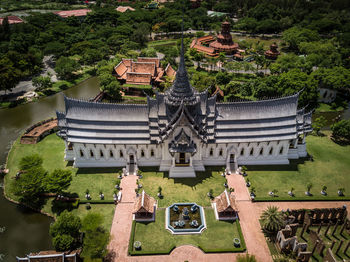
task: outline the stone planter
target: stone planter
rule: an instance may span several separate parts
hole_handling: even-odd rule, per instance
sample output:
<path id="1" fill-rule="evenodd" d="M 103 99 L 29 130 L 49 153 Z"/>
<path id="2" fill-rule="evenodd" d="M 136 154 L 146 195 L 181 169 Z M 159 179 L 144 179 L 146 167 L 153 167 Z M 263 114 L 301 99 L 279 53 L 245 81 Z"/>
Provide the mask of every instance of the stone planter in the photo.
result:
<path id="1" fill-rule="evenodd" d="M 240 239 L 236 238 L 234 238 L 233 241 L 234 246 L 238 248 L 238 246 L 239 248 L 241 244 Z"/>
<path id="2" fill-rule="evenodd" d="M 338 193 L 338 196 L 344 196 L 344 193 L 341 191 L 336 192 Z"/>
<path id="3" fill-rule="evenodd" d="M 247 187 L 250 187 L 251 185 L 250 181 L 249 183 L 248 181 L 246 184 Z"/>
<path id="4" fill-rule="evenodd" d="M 322 190 L 320 193 L 324 196 L 328 195 L 327 194 L 327 192 Z"/>
<path id="5" fill-rule="evenodd" d="M 294 193 L 290 191 L 288 193 L 289 196 L 294 197 Z"/>
<path id="6" fill-rule="evenodd" d="M 136 241 L 135 240 L 134 245 L 135 250 L 141 250 L 141 242 L 140 241 Z"/>

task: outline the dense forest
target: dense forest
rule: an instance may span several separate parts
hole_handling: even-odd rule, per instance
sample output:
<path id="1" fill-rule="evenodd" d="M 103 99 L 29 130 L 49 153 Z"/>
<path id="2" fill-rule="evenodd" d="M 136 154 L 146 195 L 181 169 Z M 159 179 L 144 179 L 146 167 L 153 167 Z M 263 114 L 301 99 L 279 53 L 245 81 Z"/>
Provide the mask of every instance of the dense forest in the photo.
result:
<path id="1" fill-rule="evenodd" d="M 284 53 L 275 63 L 263 61 L 263 50 L 255 50 L 257 67 L 270 68 L 271 75 L 260 80 L 253 79 L 245 83 L 235 82 L 225 85 L 226 90 L 232 97 L 237 93 L 241 96 L 263 97 L 290 93 L 305 87 L 311 90 L 317 90 L 317 84 L 334 86 L 334 82 L 339 81 L 347 87 L 350 63 L 350 2 L 345 0 L 324 0 L 312 1 L 302 0 L 298 1 L 284 0 L 280 1 L 254 0 L 214 1 L 208 0 L 202 2 L 199 8 L 191 8 L 191 1 L 178 1 L 166 3 L 162 8 L 151 10 L 144 9 L 146 2 L 134 2 L 128 3 L 137 9 L 133 12 L 118 13 L 115 8 L 118 4 L 113 1 L 97 1 L 95 5 L 88 6 L 93 10 L 84 18 L 71 17 L 63 19 L 52 13 L 33 13 L 25 19 L 25 23 L 13 25 L 9 25 L 6 18 L 0 28 L 0 90 L 10 90 L 22 79 L 38 74 L 42 68 L 42 59 L 44 55 L 54 55 L 56 62 L 55 70 L 61 79 L 69 80 L 75 77 L 75 72 L 84 67 L 98 64 L 105 66 L 110 59 L 122 55 L 134 56 L 135 50 L 146 49 L 151 33 L 168 33 L 181 31 L 181 19 L 184 17 L 184 29 L 207 30 L 219 31 L 222 20 L 232 18 L 233 29 L 253 34 L 257 33 L 264 34 L 273 33 L 282 36 Z M 176 65 L 174 58 L 178 55 L 178 47 L 172 46 L 162 52 L 166 54 L 165 61 Z M 211 17 L 206 14 L 208 10 L 222 11 L 227 13 L 226 17 Z M 317 100 L 316 91 L 306 96 L 313 101 Z M 76 1 L 60 1 L 54 3 L 59 4 L 77 4 Z M 294 85 L 286 86 L 287 81 L 282 77 L 290 77 L 289 81 Z M 342 76 L 342 80 L 335 80 L 334 74 Z M 191 76 L 200 81 L 196 72 Z M 323 69 L 316 73 L 312 73 L 317 69 Z M 195 58 L 187 54 L 188 58 Z M 47 3 L 52 1 L 42 1 Z"/>

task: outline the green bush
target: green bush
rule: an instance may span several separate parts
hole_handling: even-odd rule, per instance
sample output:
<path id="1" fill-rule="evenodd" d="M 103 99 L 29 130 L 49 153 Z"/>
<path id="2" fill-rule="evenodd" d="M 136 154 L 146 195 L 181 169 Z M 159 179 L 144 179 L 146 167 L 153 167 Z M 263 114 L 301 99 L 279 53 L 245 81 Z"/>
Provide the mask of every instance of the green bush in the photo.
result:
<path id="1" fill-rule="evenodd" d="M 69 242 L 70 243 L 69 247 L 65 246 L 66 250 L 72 249 L 77 247 L 79 243 L 80 232 L 81 226 L 81 222 L 79 217 L 65 210 L 60 215 L 55 222 L 50 227 L 50 234 L 53 238 L 53 244 L 54 248 L 58 251 L 62 251 L 61 247 L 62 248 L 64 244 L 68 244 L 68 237 L 62 237 L 64 234 L 69 236 L 74 240 Z M 60 239 L 60 235 L 62 239 Z"/>
<path id="2" fill-rule="evenodd" d="M 55 247 L 56 251 L 65 251 L 71 249 L 71 248 L 74 244 L 75 241 L 73 237 L 69 235 L 65 234 L 61 235 L 57 235 L 53 238 L 52 243 L 53 241 L 53 246 Z"/>
<path id="3" fill-rule="evenodd" d="M 37 154 L 32 154 L 34 155 L 31 155 L 24 157 L 20 160 L 20 170 L 27 170 L 33 167 L 37 167 L 42 165 L 43 161 L 42 157 Z"/>

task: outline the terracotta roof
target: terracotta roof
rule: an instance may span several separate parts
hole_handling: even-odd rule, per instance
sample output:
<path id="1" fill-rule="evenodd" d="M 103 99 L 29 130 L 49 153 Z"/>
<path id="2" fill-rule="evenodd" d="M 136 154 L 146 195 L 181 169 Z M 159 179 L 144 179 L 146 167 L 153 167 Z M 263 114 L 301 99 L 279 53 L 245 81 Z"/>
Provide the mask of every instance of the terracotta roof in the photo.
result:
<path id="1" fill-rule="evenodd" d="M 153 62 L 157 65 L 155 66 L 158 67 L 160 66 L 160 59 L 156 57 L 138 57 L 137 60 L 137 62 Z"/>
<path id="2" fill-rule="evenodd" d="M 219 89 L 221 88 L 217 85 L 216 84 L 216 89 L 213 94 L 212 96 L 216 95 L 217 94 L 218 94 L 222 97 L 224 97 L 224 91 L 223 93 L 222 89 Z"/>
<path id="3" fill-rule="evenodd" d="M 165 72 L 167 76 L 174 77 L 176 75 L 176 71 L 174 70 L 170 64 L 169 63 L 165 69 Z"/>
<path id="4" fill-rule="evenodd" d="M 23 23 L 24 21 L 20 18 L 16 16 L 7 16 L 9 24 L 14 24 Z M 3 21 L 5 18 L 6 17 L 2 17 L 1 19 L 0 17 L 0 25 L 2 25 Z"/>
<path id="5" fill-rule="evenodd" d="M 123 13 L 129 10 L 131 11 L 135 11 L 135 9 L 129 6 L 118 6 L 116 9 L 116 11 Z"/>
<path id="6" fill-rule="evenodd" d="M 147 73 L 153 75 L 151 76 L 155 76 L 156 70 L 156 66 L 154 62 L 132 62 L 131 67 L 131 72 L 140 73 Z"/>
<path id="7" fill-rule="evenodd" d="M 235 197 L 232 192 L 227 192 L 226 190 L 214 199 L 214 203 L 216 203 L 216 207 L 218 212 L 228 211 L 232 211 L 233 210 L 237 211 L 237 209 L 235 201 Z"/>
<path id="8" fill-rule="evenodd" d="M 88 15 L 86 14 L 90 12 L 93 10 L 87 9 L 79 9 L 75 10 L 69 10 L 53 12 L 63 18 L 74 16 L 79 17 Z"/>
<path id="9" fill-rule="evenodd" d="M 233 43 L 232 45 L 227 45 L 219 43 L 221 42 L 215 41 L 211 43 L 210 42 L 210 47 L 215 48 L 213 49 L 217 49 L 221 51 L 230 51 L 237 50 L 239 47 L 237 43 Z"/>
<path id="10" fill-rule="evenodd" d="M 115 71 L 119 78 L 125 78 L 126 76 L 126 74 L 124 73 L 126 73 L 128 69 L 126 65 L 125 65 L 122 60 L 115 68 Z"/>
<path id="11" fill-rule="evenodd" d="M 143 190 L 141 195 L 137 198 L 135 203 L 133 213 L 145 212 L 149 213 L 153 213 L 154 211 L 154 205 L 156 204 L 156 200 L 152 197 L 145 193 L 145 191 Z"/>
<path id="12" fill-rule="evenodd" d="M 122 62 L 126 65 L 124 66 L 131 67 L 132 59 L 122 59 Z"/>
<path id="13" fill-rule="evenodd" d="M 126 83 L 129 84 L 150 84 L 152 77 L 152 75 L 148 73 L 141 73 L 127 72 L 126 75 Z"/>

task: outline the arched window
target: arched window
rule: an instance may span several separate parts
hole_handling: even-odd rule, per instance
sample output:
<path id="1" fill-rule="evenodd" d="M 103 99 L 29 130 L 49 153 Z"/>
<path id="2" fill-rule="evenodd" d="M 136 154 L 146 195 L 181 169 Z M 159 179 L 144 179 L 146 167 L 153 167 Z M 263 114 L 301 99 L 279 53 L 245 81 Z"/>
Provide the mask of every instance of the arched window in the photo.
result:
<path id="1" fill-rule="evenodd" d="M 80 149 L 80 157 L 84 158 L 82 157 L 84 157 L 84 153 L 82 149 Z"/>
<path id="2" fill-rule="evenodd" d="M 113 158 L 114 156 L 112 149 L 111 151 L 110 149 L 110 157 Z"/>
<path id="3" fill-rule="evenodd" d="M 100 149 L 100 157 L 103 158 L 104 156 L 102 149 L 101 151 Z"/>
<path id="4" fill-rule="evenodd" d="M 90 150 L 90 156 L 93 157 L 94 157 L 94 154 L 93 150 Z"/>
<path id="5" fill-rule="evenodd" d="M 262 149 L 261 147 L 260 152 L 260 153 L 258 154 L 263 155 L 263 147 Z"/>
<path id="6" fill-rule="evenodd" d="M 154 150 L 152 148 L 150 152 L 151 157 L 154 157 Z"/>
<path id="7" fill-rule="evenodd" d="M 219 156 L 223 156 L 223 151 L 224 150 L 220 149 L 219 154 Z"/>
<path id="8" fill-rule="evenodd" d="M 281 147 L 280 149 L 280 153 L 282 156 L 283 152 L 283 147 Z"/>
<path id="9" fill-rule="evenodd" d="M 244 148 L 242 148 L 241 151 L 241 156 L 245 155 L 244 154 Z"/>
<path id="10" fill-rule="evenodd" d="M 145 155 L 144 150 L 141 150 L 141 157 L 145 157 Z"/>
<path id="11" fill-rule="evenodd" d="M 121 159 L 122 157 L 123 159 L 123 151 L 121 149 L 119 153 Z"/>
<path id="12" fill-rule="evenodd" d="M 209 154 L 211 156 L 213 156 L 213 148 L 211 148 Z"/>
<path id="13" fill-rule="evenodd" d="M 253 155 L 254 151 L 254 148 L 251 148 L 250 155 Z"/>
<path id="14" fill-rule="evenodd" d="M 273 147 L 271 147 L 269 153 L 271 156 L 273 153 Z"/>

